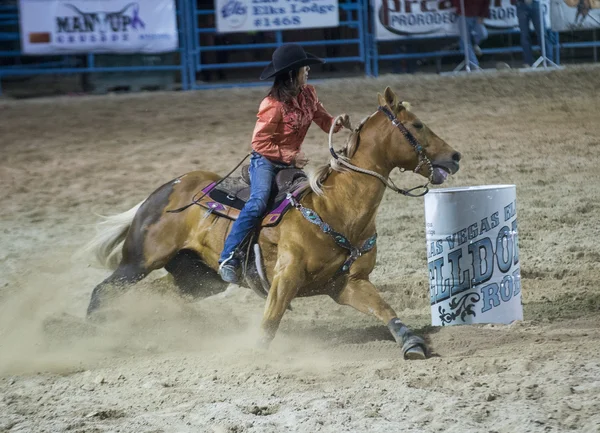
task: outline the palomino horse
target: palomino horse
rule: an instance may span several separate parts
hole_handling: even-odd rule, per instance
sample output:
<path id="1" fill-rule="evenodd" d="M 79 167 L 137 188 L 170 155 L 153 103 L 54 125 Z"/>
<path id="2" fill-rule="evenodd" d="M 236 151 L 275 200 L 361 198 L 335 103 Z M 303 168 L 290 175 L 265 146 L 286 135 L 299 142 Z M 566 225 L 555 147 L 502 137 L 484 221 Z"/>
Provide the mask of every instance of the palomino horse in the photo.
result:
<path id="1" fill-rule="evenodd" d="M 364 313 L 374 315 L 387 325 L 408 360 L 427 357 L 427 349 L 424 341 L 409 330 L 398 318 L 394 310 L 385 302 L 368 278 L 376 263 L 376 215 L 387 185 L 395 188 L 388 178 L 394 168 L 413 170 L 436 184 L 443 183 L 447 175 L 456 173 L 461 155 L 424 125 L 388 87 L 383 96 L 379 94 L 379 109 L 364 121 L 352 134 L 342 156 L 337 154 L 330 164 L 319 170 L 310 181 L 313 190 L 300 199 L 277 226 L 262 228 L 258 241 L 262 252 L 267 281 L 271 281 L 261 325 L 261 341 L 266 348 L 274 337 L 284 313 L 295 297 L 328 295 L 340 304 L 351 306 Z M 196 171 L 184 175 L 160 187 L 143 202 L 129 211 L 110 218 L 115 225 L 100 235 L 95 242 L 96 256 L 105 261 L 112 257 L 118 264 L 114 273 L 94 289 L 88 309 L 88 315 L 94 313 L 106 299 L 108 287 L 116 285 L 124 288 L 142 279 L 151 271 L 164 267 L 180 284 L 208 284 L 222 291 L 228 286 L 217 277 L 218 259 L 231 221 L 206 212 L 199 206 L 193 206 L 180 213 L 168 212 L 186 205 L 197 191 L 220 179 L 216 173 Z M 190 266 L 192 256 L 198 256 L 194 267 Z M 348 248 L 349 243 L 363 248 Z"/>

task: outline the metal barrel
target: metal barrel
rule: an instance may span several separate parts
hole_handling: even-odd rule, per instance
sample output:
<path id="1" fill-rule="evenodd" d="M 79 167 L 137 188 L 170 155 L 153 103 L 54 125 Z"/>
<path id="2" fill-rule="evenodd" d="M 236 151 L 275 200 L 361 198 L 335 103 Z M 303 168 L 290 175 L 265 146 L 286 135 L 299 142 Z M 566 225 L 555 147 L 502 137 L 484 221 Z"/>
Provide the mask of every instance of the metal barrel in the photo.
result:
<path id="1" fill-rule="evenodd" d="M 425 210 L 428 268 L 432 325 L 437 326 L 480 323 L 508 323 L 523 319 L 516 203 L 516 185 L 487 185 L 483 186 L 436 189 L 430 191 L 425 197 Z"/>

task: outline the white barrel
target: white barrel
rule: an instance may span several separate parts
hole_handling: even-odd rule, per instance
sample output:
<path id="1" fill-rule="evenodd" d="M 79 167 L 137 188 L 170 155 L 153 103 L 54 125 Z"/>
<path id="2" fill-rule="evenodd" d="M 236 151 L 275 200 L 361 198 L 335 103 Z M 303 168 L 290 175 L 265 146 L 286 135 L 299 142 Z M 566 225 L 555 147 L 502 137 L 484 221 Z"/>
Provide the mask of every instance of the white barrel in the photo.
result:
<path id="1" fill-rule="evenodd" d="M 510 323 L 523 318 L 518 240 L 516 201 L 516 185 L 488 185 L 484 186 L 434 189 L 424 196 L 429 281 L 432 322 L 434 326 L 480 323 Z"/>

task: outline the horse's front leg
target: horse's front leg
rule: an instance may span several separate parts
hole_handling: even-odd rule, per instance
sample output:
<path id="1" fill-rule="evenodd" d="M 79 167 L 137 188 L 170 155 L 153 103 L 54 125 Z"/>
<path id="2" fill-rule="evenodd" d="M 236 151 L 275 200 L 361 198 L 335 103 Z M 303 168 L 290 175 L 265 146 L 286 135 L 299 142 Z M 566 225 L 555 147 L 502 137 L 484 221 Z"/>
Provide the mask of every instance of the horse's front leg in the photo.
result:
<path id="1" fill-rule="evenodd" d="M 261 339 L 259 344 L 264 348 L 268 347 L 275 336 L 280 324 L 283 315 L 291 302 L 296 296 L 300 287 L 304 284 L 305 276 L 305 272 L 297 260 L 295 265 L 290 264 L 286 266 L 277 265 L 280 271 L 274 276 L 269 293 L 267 297 L 261 325 Z"/>
<path id="2" fill-rule="evenodd" d="M 333 299 L 340 304 L 350 306 L 364 313 L 374 315 L 387 325 L 394 338 L 402 347 L 403 354 L 405 359 L 425 359 L 427 356 L 427 348 L 423 339 L 413 334 L 411 330 L 402 323 L 395 312 L 381 297 L 376 287 L 369 281 L 365 279 L 356 279 L 351 277 L 348 282 L 345 288 L 338 294 Z"/>

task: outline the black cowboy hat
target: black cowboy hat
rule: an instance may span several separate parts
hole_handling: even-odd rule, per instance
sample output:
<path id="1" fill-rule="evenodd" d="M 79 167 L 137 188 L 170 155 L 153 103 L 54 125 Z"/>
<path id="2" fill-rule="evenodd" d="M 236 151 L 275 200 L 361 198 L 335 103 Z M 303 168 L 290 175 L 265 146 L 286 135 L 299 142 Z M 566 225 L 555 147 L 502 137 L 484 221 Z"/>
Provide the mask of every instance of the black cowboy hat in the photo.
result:
<path id="1" fill-rule="evenodd" d="M 289 43 L 291 44 L 285 44 L 277 48 L 272 55 L 272 60 L 267 66 L 261 74 L 260 79 L 265 80 L 280 74 L 309 65 L 326 63 L 325 61 L 309 53 L 306 53 L 302 47 L 297 44 Z"/>

